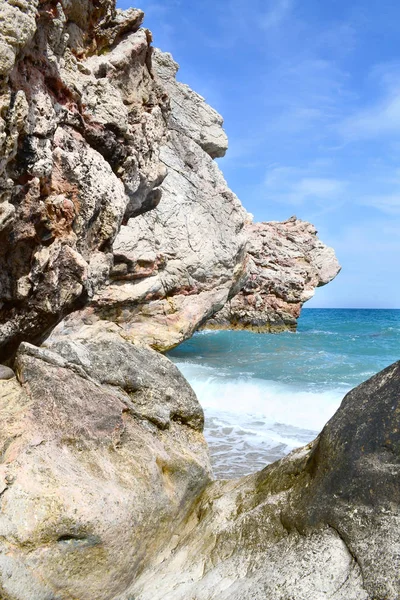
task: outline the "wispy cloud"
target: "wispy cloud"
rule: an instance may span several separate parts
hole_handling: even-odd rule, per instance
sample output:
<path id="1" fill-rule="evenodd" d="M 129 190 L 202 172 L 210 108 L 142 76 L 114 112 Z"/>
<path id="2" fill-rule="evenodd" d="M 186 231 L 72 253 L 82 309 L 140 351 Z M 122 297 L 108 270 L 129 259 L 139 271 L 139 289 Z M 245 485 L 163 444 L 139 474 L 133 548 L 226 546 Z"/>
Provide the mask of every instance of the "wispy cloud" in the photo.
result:
<path id="1" fill-rule="evenodd" d="M 267 30 L 275 28 L 281 25 L 289 16 L 292 10 L 294 4 L 293 0 L 271 0 L 267 3 L 270 5 L 266 12 L 259 17 L 259 25 L 262 29 Z"/>
<path id="2" fill-rule="evenodd" d="M 339 126 L 340 133 L 348 140 L 359 140 L 376 139 L 393 135 L 398 136 L 400 129 L 400 62 L 390 62 L 385 64 L 379 64 L 371 67 L 367 81 L 371 90 L 367 97 L 371 95 L 375 98 L 373 102 L 356 110 L 341 122 Z"/>
<path id="3" fill-rule="evenodd" d="M 305 203 L 313 203 L 342 202 L 344 192 L 348 182 L 332 177 L 323 177 L 312 175 L 318 171 L 317 165 L 311 165 L 303 169 L 298 168 L 277 166 L 268 170 L 265 182 L 265 189 L 268 197 L 277 202 L 293 205 L 301 205 Z"/>
<path id="4" fill-rule="evenodd" d="M 400 128 L 400 85 L 398 90 L 390 92 L 386 98 L 382 99 L 375 105 L 367 109 L 359 111 L 344 120 L 339 127 L 341 133 L 346 139 L 355 140 L 361 140 L 377 138 L 390 135 L 398 135 Z"/>
<path id="5" fill-rule="evenodd" d="M 400 216 L 400 189 L 398 193 L 385 195 L 381 195 L 363 196 L 360 203 L 366 206 L 372 207 L 384 213 L 392 215 L 396 215 Z"/>

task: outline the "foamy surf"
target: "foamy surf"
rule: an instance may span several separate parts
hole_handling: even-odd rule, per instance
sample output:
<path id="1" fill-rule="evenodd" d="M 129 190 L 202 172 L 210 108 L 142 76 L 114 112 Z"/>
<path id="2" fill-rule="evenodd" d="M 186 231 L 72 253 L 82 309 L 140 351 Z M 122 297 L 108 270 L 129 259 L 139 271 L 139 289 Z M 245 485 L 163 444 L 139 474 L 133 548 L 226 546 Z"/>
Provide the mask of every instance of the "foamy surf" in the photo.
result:
<path id="1" fill-rule="evenodd" d="M 333 390 L 315 391 L 305 391 L 284 383 L 241 376 L 232 379 L 228 371 L 186 362 L 177 362 L 178 367 L 194 389 L 204 409 L 206 418 L 205 435 L 210 447 L 215 475 L 227 477 L 240 476 L 264 467 L 271 462 L 280 458 L 295 448 L 304 445 L 313 439 L 337 409 L 346 390 L 342 388 Z"/>
<path id="2" fill-rule="evenodd" d="M 327 310 L 309 309 L 302 312 L 297 333 L 283 333 L 278 335 L 256 334 L 245 331 L 208 331 L 199 333 L 169 353 L 194 388 L 205 410 L 206 420 L 206 436 L 209 442 L 216 475 L 222 477 L 233 477 L 256 471 L 294 449 L 311 441 L 335 412 L 346 392 L 400 358 L 400 310 L 351 310 L 341 309 Z"/>

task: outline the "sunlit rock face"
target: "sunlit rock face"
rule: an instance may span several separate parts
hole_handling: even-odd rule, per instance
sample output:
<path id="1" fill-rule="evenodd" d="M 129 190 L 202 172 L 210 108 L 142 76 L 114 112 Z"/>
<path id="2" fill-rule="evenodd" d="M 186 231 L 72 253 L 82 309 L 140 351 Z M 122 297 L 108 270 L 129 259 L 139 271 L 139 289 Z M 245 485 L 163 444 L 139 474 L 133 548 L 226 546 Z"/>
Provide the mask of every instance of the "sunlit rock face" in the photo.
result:
<path id="1" fill-rule="evenodd" d="M 293 217 L 285 222 L 275 222 L 255 223 L 246 227 L 249 235 L 248 254 L 248 277 L 240 292 L 227 303 L 222 310 L 206 323 L 206 328 L 246 329 L 258 332 L 279 332 L 285 330 L 296 330 L 298 318 L 304 303 L 314 296 L 316 288 L 325 285 L 334 279 L 341 269 L 334 251 L 318 239 L 316 228 L 308 222 Z"/>
<path id="2" fill-rule="evenodd" d="M 175 527 L 186 515 L 191 505 L 210 479 L 208 452 L 202 435 L 203 413 L 191 388 L 173 364 L 148 348 L 134 346 L 110 331 L 96 342 L 58 342 L 58 354 L 23 343 L 17 355 L 16 366 L 17 378 L 0 381 L 0 397 L 2 464 L 0 470 L 0 598 L 17 600 L 40 600 L 74 598 L 81 600 L 111 600 L 127 590 L 144 566 L 171 536 Z"/>
<path id="3" fill-rule="evenodd" d="M 42 349 L 24 343 L 18 352 L 15 366 L 17 377 L 0 380 L 0 398 L 2 462 L 0 473 L 0 596 L 8 600 L 40 600 L 76 598 L 80 600 L 187 600 L 239 600 L 333 598 L 341 600 L 396 600 L 399 596 L 399 494 L 398 483 L 400 459 L 398 424 L 400 389 L 400 362 L 388 368 L 346 395 L 340 408 L 315 441 L 260 472 L 237 480 L 211 482 L 207 450 L 202 434 L 203 414 L 192 390 L 174 366 L 156 352 L 123 339 L 114 325 L 94 339 L 59 340 Z"/>
<path id="4" fill-rule="evenodd" d="M 170 98 L 171 111 L 168 122 L 168 141 L 161 147 L 160 158 L 168 174 L 161 186 L 162 200 L 154 210 L 132 219 L 122 226 L 114 244 L 114 265 L 109 286 L 96 295 L 88 308 L 68 319 L 64 324 L 66 331 L 76 332 L 83 322 L 87 325 L 99 321 L 117 322 L 132 339 L 140 339 L 160 350 L 165 350 L 188 338 L 209 317 L 224 306 L 230 296 L 239 289 L 246 271 L 246 246 L 248 237 L 245 226 L 251 219 L 235 195 L 228 187 L 219 168 L 213 158 L 224 155 L 227 148 L 227 139 L 222 127 L 222 118 L 196 93 L 176 80 L 178 66 L 170 55 L 156 51 L 153 56 L 153 67 L 156 78 Z"/>
<path id="5" fill-rule="evenodd" d="M 159 146 L 164 142 L 169 106 L 166 93 L 153 78 L 149 32 L 139 28 L 143 19 L 143 11 L 132 9 L 126 12 L 116 11 L 113 0 L 48 2 L 2 0 L 0 7 L 0 107 L 0 360 L 10 358 L 21 340 L 39 342 L 62 317 L 81 306 L 107 281 L 112 261 L 112 245 L 122 223 L 132 216 L 152 208 L 160 198 L 159 186 L 167 172 L 159 157 Z"/>
<path id="6" fill-rule="evenodd" d="M 173 364 L 144 343 L 163 350 L 179 343 L 231 301 L 213 321 L 263 330 L 293 326 L 302 303 L 337 274 L 339 267 L 332 251 L 318 241 L 314 227 L 293 218 L 284 223 L 250 224 L 250 218 L 224 180 L 214 159 L 224 155 L 227 145 L 221 117 L 194 92 L 176 80 L 177 67 L 170 55 L 150 50 L 151 34 L 141 27 L 142 10 L 117 11 L 112 0 L 3 0 L 0 5 L 0 360 L 8 360 L 14 369 L 0 365 L 0 598 L 7 600 L 304 600 L 397 600 L 399 596 L 399 436 L 398 429 L 400 365 L 396 364 L 351 392 L 315 442 L 256 474 L 237 481 L 212 481 L 208 452 L 203 436 L 203 412 L 192 389 Z M 64 316 L 75 311 L 40 348 L 36 346 Z"/>
<path id="7" fill-rule="evenodd" d="M 187 521 L 180 526 L 168 546 L 162 550 L 163 560 L 150 564 L 130 588 L 133 597 L 142 600 L 185 600 L 190 597 L 199 600 L 285 600 L 334 599 L 343 600 L 395 600 L 400 597 L 399 560 L 400 534 L 399 519 L 400 495 L 398 483 L 400 474 L 400 438 L 398 425 L 400 410 L 400 361 L 348 393 L 339 409 L 314 442 L 257 473 L 238 480 L 215 482 L 207 487 Z"/>

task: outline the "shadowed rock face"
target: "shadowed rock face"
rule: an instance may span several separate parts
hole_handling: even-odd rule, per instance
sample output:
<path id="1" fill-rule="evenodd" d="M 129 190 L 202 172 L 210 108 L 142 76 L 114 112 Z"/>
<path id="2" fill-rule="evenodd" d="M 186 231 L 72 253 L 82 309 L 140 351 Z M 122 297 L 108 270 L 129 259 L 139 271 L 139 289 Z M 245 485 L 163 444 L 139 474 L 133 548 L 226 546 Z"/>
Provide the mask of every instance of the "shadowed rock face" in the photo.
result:
<path id="1" fill-rule="evenodd" d="M 0 95 L 0 361 L 11 359 L 21 340 L 40 344 L 64 316 L 90 306 L 67 323 L 72 330 L 79 329 L 81 322 L 112 321 L 118 323 L 132 339 L 140 339 L 163 351 L 183 341 L 234 297 L 252 275 L 239 300 L 218 316 L 215 322 L 269 330 L 271 323 L 293 326 L 303 301 L 321 281 L 310 253 L 305 255 L 311 266 L 298 270 L 296 250 L 279 249 L 266 224 L 247 227 L 251 219 L 229 187 L 213 159 L 224 155 L 228 145 L 221 118 L 199 95 L 175 79 L 178 67 L 170 55 L 150 49 L 151 32 L 140 28 L 144 16 L 141 10 L 117 11 L 113 0 L 18 1 L 4 0 L 1 5 L 0 71 L 2 75 Z M 267 274 L 263 257 L 276 250 L 272 268 L 287 262 L 287 272 L 279 268 L 279 279 L 286 278 L 282 287 Z M 286 231 L 288 237 L 306 234 L 300 231 Z M 250 255 L 245 251 L 250 238 Z"/>
<path id="2" fill-rule="evenodd" d="M 205 490 L 190 518 L 179 530 L 176 537 L 162 553 L 169 558 L 161 565 L 155 564 L 148 567 L 131 589 L 134 597 L 143 600 L 182 600 L 191 597 L 201 600 L 261 600 L 267 598 L 275 600 L 300 600 L 333 598 L 341 600 L 396 600 L 400 595 L 400 559 L 399 494 L 400 456 L 399 421 L 400 407 L 400 362 L 386 369 L 349 393 L 344 399 L 340 408 L 314 442 L 254 475 L 235 481 L 213 483 Z"/>
<path id="3" fill-rule="evenodd" d="M 221 118 L 196 94 L 175 79 L 177 67 L 170 56 L 150 51 L 150 32 L 139 28 L 144 14 L 135 8 L 122 14 L 110 0 L 10 0 L 0 3 L 1 30 L 0 51 L 0 359 L 11 358 L 21 340 L 40 341 L 61 318 L 91 300 L 90 306 L 64 325 L 43 349 L 24 342 L 17 352 L 14 369 L 0 368 L 0 597 L 5 600 L 274 600 L 396 600 L 400 597 L 399 472 L 400 459 L 399 416 L 400 362 L 350 392 L 316 441 L 254 475 L 236 481 L 212 483 L 207 449 L 202 433 L 204 415 L 195 395 L 173 364 L 149 348 L 131 343 L 136 337 L 163 349 L 189 336 L 243 287 L 237 306 L 232 302 L 226 320 L 257 328 L 293 326 L 302 303 L 311 296 L 314 287 L 328 282 L 339 270 L 333 253 L 316 239 L 314 227 L 300 221 L 250 225 L 248 215 L 228 187 L 213 159 L 227 150 Z"/>
<path id="4" fill-rule="evenodd" d="M 317 231 L 313 225 L 293 217 L 287 221 L 281 223 L 277 222 L 255 223 L 246 227 L 249 235 L 248 254 L 248 278 L 240 292 L 236 295 L 211 319 L 206 323 L 205 328 L 225 329 L 223 328 L 246 329 L 258 332 L 279 332 L 285 330 L 296 330 L 297 322 L 303 304 L 313 296 L 316 288 L 327 284 L 340 272 L 340 266 L 333 249 L 328 247 L 317 238 Z"/>
<path id="5" fill-rule="evenodd" d="M 0 92 L 0 360 L 8 359 L 22 340 L 40 342 L 64 315 L 83 306 L 98 288 L 106 282 L 112 262 L 112 244 L 122 222 L 153 207 L 155 199 L 160 197 L 159 186 L 167 172 L 159 159 L 159 147 L 165 136 L 168 99 L 164 90 L 154 80 L 151 68 L 150 33 L 139 28 L 143 18 L 142 11 L 132 9 L 124 13 L 116 10 L 113 0 L 48 2 L 3 0 L 0 7 L 0 72 L 2 76 Z"/>

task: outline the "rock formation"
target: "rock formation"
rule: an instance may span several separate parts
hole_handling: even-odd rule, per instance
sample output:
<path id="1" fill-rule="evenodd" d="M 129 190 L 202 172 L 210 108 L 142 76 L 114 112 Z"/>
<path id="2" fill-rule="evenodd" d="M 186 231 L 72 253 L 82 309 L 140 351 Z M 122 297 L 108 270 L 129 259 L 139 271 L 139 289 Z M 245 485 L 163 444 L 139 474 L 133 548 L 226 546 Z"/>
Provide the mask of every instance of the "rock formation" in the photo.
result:
<path id="1" fill-rule="evenodd" d="M 393 365 L 346 395 L 341 407 L 314 442 L 256 474 L 238 480 L 211 482 L 206 445 L 201 433 L 203 414 L 191 389 L 171 362 L 155 352 L 122 339 L 117 326 L 111 326 L 94 340 L 59 341 L 43 349 L 24 343 L 19 349 L 15 365 L 17 377 L 0 381 L 0 396 L 2 464 L 0 471 L 0 597 L 6 600 L 39 600 L 75 598 L 82 600 L 215 600 L 287 600 L 325 599 L 348 600 L 396 600 L 400 595 L 399 567 L 400 448 L 398 426 L 400 391 L 400 362 Z"/>
<path id="2" fill-rule="evenodd" d="M 161 186 L 163 200 L 154 210 L 128 221 L 126 226 L 122 226 L 114 244 L 114 266 L 111 273 L 111 283 L 94 297 L 89 307 L 67 319 L 62 329 L 70 334 L 78 330 L 83 324 L 112 321 L 120 325 L 132 339 L 139 339 L 160 350 L 166 350 L 191 336 L 196 329 L 225 304 L 228 299 L 240 289 L 246 270 L 246 254 L 247 232 L 244 228 L 250 217 L 227 185 L 213 158 L 224 155 L 227 148 L 227 140 L 222 128 L 222 118 L 197 94 L 175 79 L 178 67 L 170 55 L 156 51 L 153 56 L 153 68 L 159 82 L 168 94 L 171 104 L 168 141 L 161 147 L 160 156 L 168 174 Z"/>
<path id="3" fill-rule="evenodd" d="M 0 243 L 0 358 L 11 366 L 0 366 L 0 598 L 6 600 L 215 600 L 301 600 L 332 598 L 339 600 L 396 600 L 399 596 L 399 490 L 400 440 L 398 431 L 400 363 L 395 364 L 351 392 L 315 442 L 254 475 L 236 481 L 212 481 L 208 452 L 202 433 L 203 412 L 193 391 L 172 363 L 143 343 L 163 348 L 179 343 L 244 288 L 223 318 L 252 327 L 291 326 L 299 308 L 314 287 L 330 280 L 339 271 L 334 255 L 317 240 L 312 226 L 300 221 L 250 225 L 248 215 L 225 182 L 213 158 L 223 155 L 227 147 L 221 119 L 200 97 L 175 79 L 177 67 L 170 56 L 150 50 L 151 34 L 140 27 L 144 14 L 139 10 L 117 11 L 112 0 L 2 0 L 0 4 L 0 100 Z M 41 347 L 36 346 L 63 317 L 88 303 Z M 264 311 L 258 321 L 253 308 Z"/>
<path id="4" fill-rule="evenodd" d="M 338 275 L 340 267 L 333 249 L 328 247 L 318 239 L 315 227 L 311 224 L 292 217 L 289 221 L 281 222 L 254 223 L 246 227 L 249 233 L 248 256 L 248 277 L 240 292 L 231 299 L 204 327 L 208 328 L 223 329 L 247 329 L 259 332 L 278 332 L 284 330 L 296 330 L 297 322 L 303 304 L 313 296 L 316 288 L 327 284 Z"/>
<path id="5" fill-rule="evenodd" d="M 122 226 L 114 244 L 114 266 L 111 273 L 111 284 L 97 293 L 88 307 L 67 319 L 60 330 L 70 335 L 79 330 L 83 322 L 87 327 L 100 321 L 107 327 L 108 320 L 119 324 L 132 339 L 140 339 L 163 352 L 190 337 L 202 324 L 208 328 L 243 328 L 258 331 L 295 330 L 303 303 L 312 297 L 317 286 L 324 285 L 333 279 L 340 269 L 335 253 L 318 239 L 313 225 L 293 218 L 283 223 L 251 223 L 251 216 L 244 211 L 235 195 L 229 189 L 218 167 L 212 159 L 224 155 L 227 147 L 227 140 L 222 128 L 222 118 L 197 94 L 176 80 L 177 66 L 170 55 L 156 51 L 153 56 L 153 71 L 170 97 L 171 109 L 168 121 L 169 134 L 167 143 L 161 147 L 160 156 L 168 174 L 161 187 L 164 199 L 155 209 L 139 217 L 130 219 L 126 226 Z"/>
<path id="6" fill-rule="evenodd" d="M 57 343 L 58 354 L 23 342 L 18 351 L 15 366 L 18 378 L 0 381 L 0 398 L 2 463 L 0 469 L 0 597 L 5 600 L 41 600 L 75 598 L 81 600 L 105 600 L 117 597 L 128 588 L 153 554 L 170 538 L 174 528 L 187 513 L 188 509 L 210 479 L 210 471 L 207 448 L 202 434 L 203 413 L 193 391 L 174 365 L 155 351 L 126 342 L 112 331 L 94 341 L 77 343 Z"/>
<path id="7" fill-rule="evenodd" d="M 159 159 L 159 147 L 164 139 L 169 108 L 167 95 L 154 79 L 151 68 L 150 32 L 140 28 L 144 15 L 141 10 L 117 11 L 112 0 L 78 1 L 1 0 L 0 9 L 0 71 L 2 76 L 0 90 L 0 361 L 12 355 L 21 340 L 40 342 L 63 316 L 83 305 L 107 279 L 112 262 L 112 244 L 122 222 L 155 206 L 161 195 L 159 187 L 167 171 Z"/>
<path id="8" fill-rule="evenodd" d="M 180 525 L 171 541 L 162 551 L 160 559 L 149 565 L 130 589 L 130 593 L 139 600 L 185 600 L 190 597 L 199 600 L 287 600 L 334 599 L 339 600 L 394 600 L 400 597 L 399 558 L 400 531 L 399 524 L 400 491 L 398 484 L 400 473 L 400 437 L 398 427 L 400 408 L 400 361 L 359 386 L 345 397 L 340 408 L 314 442 L 254 475 L 230 482 L 214 482 L 208 486 L 185 522 Z"/>

